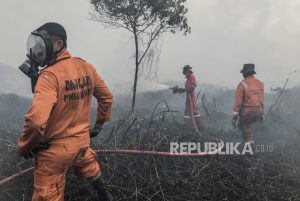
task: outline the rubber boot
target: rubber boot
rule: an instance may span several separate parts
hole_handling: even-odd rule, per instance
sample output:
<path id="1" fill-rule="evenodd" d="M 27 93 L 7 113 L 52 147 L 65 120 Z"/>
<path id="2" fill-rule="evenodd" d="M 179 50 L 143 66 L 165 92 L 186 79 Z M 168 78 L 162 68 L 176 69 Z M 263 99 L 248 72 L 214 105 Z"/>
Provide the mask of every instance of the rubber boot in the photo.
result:
<path id="1" fill-rule="evenodd" d="M 107 189 L 106 189 L 103 178 L 101 175 L 99 178 L 95 180 L 90 182 L 94 188 L 97 192 L 98 196 L 98 201 L 112 201 L 114 200 L 113 197 Z"/>

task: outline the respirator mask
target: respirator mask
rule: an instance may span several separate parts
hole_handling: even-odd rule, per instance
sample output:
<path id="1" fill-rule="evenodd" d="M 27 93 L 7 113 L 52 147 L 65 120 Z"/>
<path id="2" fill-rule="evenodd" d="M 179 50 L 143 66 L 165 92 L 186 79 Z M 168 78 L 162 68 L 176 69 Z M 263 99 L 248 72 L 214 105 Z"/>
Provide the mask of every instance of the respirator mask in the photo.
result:
<path id="1" fill-rule="evenodd" d="M 40 70 L 39 67 L 44 67 L 44 66 L 49 64 L 55 55 L 53 52 L 53 48 L 51 39 L 49 35 L 45 30 L 40 30 L 42 31 L 35 31 L 31 33 L 28 37 L 27 42 L 27 53 L 26 55 L 28 59 L 19 66 L 19 69 L 27 76 L 31 79 L 31 82 L 32 92 L 34 92 L 34 88 L 37 82 Z"/>

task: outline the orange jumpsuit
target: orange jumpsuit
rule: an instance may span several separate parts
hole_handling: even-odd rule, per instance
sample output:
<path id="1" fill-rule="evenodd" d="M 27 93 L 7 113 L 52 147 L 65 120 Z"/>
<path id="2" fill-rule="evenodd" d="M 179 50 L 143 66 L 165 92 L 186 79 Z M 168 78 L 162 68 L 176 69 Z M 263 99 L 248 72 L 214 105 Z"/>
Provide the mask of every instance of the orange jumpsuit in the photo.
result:
<path id="1" fill-rule="evenodd" d="M 262 82 L 257 79 L 253 75 L 245 78 L 238 86 L 236 90 L 235 101 L 234 100 L 233 113 L 234 115 L 239 114 L 240 119 L 239 126 L 242 132 L 243 139 L 249 141 L 253 141 L 253 135 L 251 125 L 257 121 L 263 116 L 264 102 L 264 86 Z"/>
<path id="2" fill-rule="evenodd" d="M 104 122 L 111 119 L 111 113 L 113 96 L 108 88 L 98 74 L 93 66 L 78 58 L 72 57 L 68 51 L 64 50 L 58 54 L 55 64 L 42 70 L 35 88 L 34 96 L 31 108 L 25 116 L 25 123 L 23 133 L 18 142 L 19 151 L 21 155 L 30 152 L 40 141 L 45 141 L 50 143 L 49 149 L 38 152 L 35 156 L 34 187 L 33 201 L 43 200 L 52 201 L 64 201 L 65 176 L 66 172 L 72 166 L 75 171 L 80 177 L 93 180 L 97 178 L 101 174 L 99 165 L 96 160 L 96 154 L 90 147 L 90 139 L 89 135 L 90 121 L 90 114 L 92 99 L 94 95 L 98 101 L 97 116 L 97 121 Z"/>
<path id="3" fill-rule="evenodd" d="M 186 100 L 184 118 L 184 124 L 187 125 L 189 120 L 194 117 L 196 125 L 198 129 L 198 130 L 202 130 L 203 128 L 201 121 L 201 117 L 198 106 L 196 102 L 196 98 L 195 89 L 197 85 L 196 78 L 193 74 L 191 74 L 187 76 L 187 79 L 185 83 L 186 96 Z"/>

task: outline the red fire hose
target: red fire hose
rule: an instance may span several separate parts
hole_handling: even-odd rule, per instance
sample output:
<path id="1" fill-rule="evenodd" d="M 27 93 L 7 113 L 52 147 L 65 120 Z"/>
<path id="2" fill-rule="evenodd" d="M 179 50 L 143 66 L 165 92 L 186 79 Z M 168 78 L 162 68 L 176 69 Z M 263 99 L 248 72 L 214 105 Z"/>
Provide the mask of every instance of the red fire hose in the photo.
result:
<path id="1" fill-rule="evenodd" d="M 1 180 L 0 182 L 0 186 L 1 186 L 11 181 L 17 177 L 18 177 L 25 174 L 30 171 L 34 169 L 34 167 L 32 167 L 27 169 L 26 169 L 17 173 L 6 178 Z"/>
<path id="2" fill-rule="evenodd" d="M 154 151 L 132 150 L 96 150 L 96 152 L 100 154 L 119 155 L 145 155 L 162 156 L 181 157 L 202 157 L 206 156 L 215 155 L 220 151 L 222 150 L 224 146 L 224 142 L 221 140 L 219 140 L 219 145 L 220 145 L 218 149 L 212 152 L 189 153 L 185 154 L 175 153 L 166 152 Z M 0 186 L 1 186 L 13 180 L 14 179 L 27 173 L 34 169 L 34 167 L 30 167 L 30 168 L 23 170 L 15 174 L 1 180 L 0 181 Z"/>

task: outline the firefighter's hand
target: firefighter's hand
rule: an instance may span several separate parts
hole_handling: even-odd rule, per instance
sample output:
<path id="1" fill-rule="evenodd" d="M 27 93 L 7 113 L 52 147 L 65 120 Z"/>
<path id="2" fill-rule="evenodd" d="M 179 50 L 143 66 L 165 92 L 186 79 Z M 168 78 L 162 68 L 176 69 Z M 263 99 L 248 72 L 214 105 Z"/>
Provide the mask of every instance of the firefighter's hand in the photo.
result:
<path id="1" fill-rule="evenodd" d="M 37 152 L 48 149 L 50 145 L 49 146 L 49 142 L 41 142 L 39 143 L 32 149 L 33 150 L 24 154 L 21 154 L 21 158 L 22 157 L 26 159 L 29 159 L 35 157 L 33 156 L 39 153 Z"/>
<path id="2" fill-rule="evenodd" d="M 102 131 L 103 127 L 103 124 L 105 123 L 97 122 L 96 123 L 93 129 L 90 130 L 90 138 L 94 138 L 95 137 Z"/>
<path id="3" fill-rule="evenodd" d="M 50 145 L 49 146 L 49 142 L 41 142 L 37 144 L 32 151 L 32 152 L 35 156 L 39 151 L 46 150 L 48 149 Z"/>
<path id="4" fill-rule="evenodd" d="M 238 114 L 236 114 L 234 113 L 232 117 L 232 124 L 234 128 L 237 128 L 237 126 Z"/>
<path id="5" fill-rule="evenodd" d="M 184 93 L 186 90 L 183 88 L 178 88 L 178 93 Z"/>
<path id="6" fill-rule="evenodd" d="M 173 89 L 173 94 L 180 93 L 184 93 L 186 90 L 183 88 L 179 88 L 177 84 L 176 86 L 175 86 L 171 89 Z"/>
<path id="7" fill-rule="evenodd" d="M 34 157 L 34 154 L 32 152 L 28 152 L 20 156 L 27 160 L 28 159 L 30 159 Z"/>

